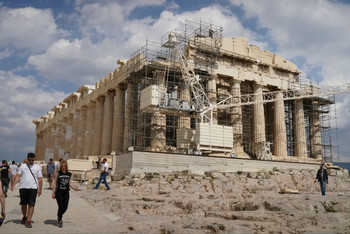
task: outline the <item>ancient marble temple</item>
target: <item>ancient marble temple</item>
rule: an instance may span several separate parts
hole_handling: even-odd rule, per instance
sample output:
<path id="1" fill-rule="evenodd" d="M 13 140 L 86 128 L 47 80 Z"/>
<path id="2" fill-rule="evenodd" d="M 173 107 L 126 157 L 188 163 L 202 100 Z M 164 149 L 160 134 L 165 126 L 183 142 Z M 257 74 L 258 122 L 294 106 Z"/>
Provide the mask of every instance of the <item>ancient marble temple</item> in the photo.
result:
<path id="1" fill-rule="evenodd" d="M 36 143 L 35 150 L 38 160 L 65 158 L 82 159 L 91 156 L 103 156 L 113 154 L 121 154 L 131 151 L 142 151 L 205 155 L 214 156 L 256 158 L 270 160 L 286 160 L 291 158 L 302 161 L 323 159 L 320 122 L 322 107 L 333 103 L 321 98 L 296 98 L 286 99 L 284 93 L 293 89 L 297 90 L 310 85 L 302 83 L 301 72 L 296 65 L 280 56 L 267 51 L 263 51 L 257 46 L 248 44 L 247 38 L 231 37 L 222 37 L 222 28 L 208 24 L 200 23 L 180 34 L 176 30 L 178 46 L 183 51 L 176 53 L 168 42 L 169 34 L 165 35 L 159 43 L 147 42 L 145 46 L 133 54 L 129 60 L 118 60 L 116 69 L 92 85 L 84 85 L 61 101 L 43 116 L 33 122 L 36 126 Z M 251 94 L 254 99 L 251 103 L 241 104 L 212 108 L 209 123 L 201 122 L 195 94 L 184 76 L 189 71 L 199 76 L 199 82 L 212 107 L 229 97 L 244 97 Z M 271 101 L 266 101 L 264 94 L 275 93 Z"/>

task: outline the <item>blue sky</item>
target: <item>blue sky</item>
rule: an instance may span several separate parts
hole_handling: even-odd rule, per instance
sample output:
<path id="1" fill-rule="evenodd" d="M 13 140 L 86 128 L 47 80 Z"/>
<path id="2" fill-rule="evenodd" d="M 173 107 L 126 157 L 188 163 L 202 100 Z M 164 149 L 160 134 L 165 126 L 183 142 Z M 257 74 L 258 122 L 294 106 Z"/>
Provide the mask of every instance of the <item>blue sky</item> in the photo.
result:
<path id="1" fill-rule="evenodd" d="M 297 64 L 303 75 L 327 84 L 341 84 L 349 82 L 350 74 L 350 5 L 347 1 L 325 0 L 264 0 L 260 1 L 246 0 L 219 0 L 215 1 L 187 0 L 180 1 L 158 0 L 43 0 L 30 1 L 24 0 L 0 1 L 0 128 L 0 158 L 21 161 L 29 151 L 34 151 L 35 143 L 35 126 L 31 120 L 38 119 L 64 98 L 84 84 L 93 84 L 117 67 L 117 59 L 126 59 L 145 43 L 146 39 L 159 42 L 165 33 L 183 24 L 185 20 L 210 22 L 224 28 L 223 35 L 231 37 L 247 37 L 249 43 L 257 45 L 262 49 L 278 54 Z M 337 95 L 336 109 L 337 113 L 338 143 L 340 151 L 340 161 L 350 161 L 350 143 L 350 94 Z"/>

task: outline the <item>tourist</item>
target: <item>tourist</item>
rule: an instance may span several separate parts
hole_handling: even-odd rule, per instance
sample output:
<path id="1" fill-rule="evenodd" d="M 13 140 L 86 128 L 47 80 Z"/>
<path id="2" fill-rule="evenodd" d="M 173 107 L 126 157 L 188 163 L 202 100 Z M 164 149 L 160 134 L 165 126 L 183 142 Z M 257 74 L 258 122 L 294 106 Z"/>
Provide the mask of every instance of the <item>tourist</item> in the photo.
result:
<path id="1" fill-rule="evenodd" d="M 94 189 L 98 189 L 101 182 L 103 181 L 108 191 L 109 189 L 110 191 L 110 188 L 107 182 L 106 178 L 108 174 L 108 171 L 109 165 L 106 158 L 103 159 L 103 164 L 101 166 L 101 172 L 98 183 L 96 185 Z"/>
<path id="2" fill-rule="evenodd" d="M 317 173 L 316 177 L 315 182 L 318 180 L 320 184 L 322 196 L 325 196 L 326 190 L 326 184 L 328 184 L 328 175 L 327 171 L 324 167 L 324 163 L 320 164 L 320 168 L 317 172 Z"/>
<path id="3" fill-rule="evenodd" d="M 50 158 L 49 163 L 47 165 L 47 178 L 49 185 L 49 189 L 52 189 L 52 183 L 55 172 L 55 166 L 54 162 L 52 158 Z"/>
<path id="4" fill-rule="evenodd" d="M 0 225 L 1 226 L 6 216 L 5 209 L 5 195 L 2 188 L 2 183 L 0 179 L 0 198 L 1 210 Z"/>
<path id="5" fill-rule="evenodd" d="M 58 206 L 58 210 L 57 215 L 58 227 L 63 227 L 63 223 L 62 219 L 63 215 L 67 210 L 69 202 L 69 196 L 70 198 L 69 192 L 70 188 L 74 189 L 76 191 L 80 191 L 80 189 L 72 185 L 71 180 L 71 175 L 72 175 L 68 170 L 68 165 L 67 161 L 63 160 L 61 160 L 59 168 L 54 180 L 52 191 L 52 199 L 56 199 Z"/>
<path id="6" fill-rule="evenodd" d="M 13 176 L 9 166 L 6 160 L 2 160 L 2 166 L 0 168 L 1 172 L 1 176 L 2 188 L 5 198 L 7 197 L 7 193 L 9 186 L 10 178 L 14 178 L 13 177 Z M 9 176 L 10 174 L 10 177 Z"/>
<path id="7" fill-rule="evenodd" d="M 20 191 L 19 189 L 20 196 L 20 200 L 21 210 L 23 215 L 22 219 L 21 224 L 25 224 L 26 228 L 32 228 L 31 220 L 34 212 L 34 208 L 36 200 L 36 197 L 41 195 L 42 191 L 42 174 L 41 167 L 34 163 L 35 157 L 35 153 L 28 153 L 27 158 L 27 163 L 23 163 L 19 169 L 16 176 L 14 181 L 11 186 L 11 190 L 13 191 L 14 187 L 19 180 L 20 182 Z"/>
<path id="8" fill-rule="evenodd" d="M 58 170 L 58 169 L 60 165 L 60 163 L 63 159 L 61 157 L 56 165 L 54 175 L 54 177 L 56 177 Z"/>
<path id="9" fill-rule="evenodd" d="M 11 177 L 11 181 L 13 182 L 15 178 L 15 177 L 17 174 L 18 168 L 19 168 L 15 162 L 16 161 L 12 161 L 10 167 L 11 172 L 13 177 Z"/>

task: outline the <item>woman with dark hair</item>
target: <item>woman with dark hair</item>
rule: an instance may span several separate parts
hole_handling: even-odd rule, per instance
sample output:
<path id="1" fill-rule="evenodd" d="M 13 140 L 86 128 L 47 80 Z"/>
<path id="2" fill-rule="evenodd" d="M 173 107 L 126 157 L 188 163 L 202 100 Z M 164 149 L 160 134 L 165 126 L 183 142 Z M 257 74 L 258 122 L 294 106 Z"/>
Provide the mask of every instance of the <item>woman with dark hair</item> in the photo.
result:
<path id="1" fill-rule="evenodd" d="M 13 177 L 13 175 L 8 164 L 6 160 L 2 160 L 2 165 L 0 167 L 1 175 L 1 179 L 3 192 L 5 196 L 5 198 L 7 197 L 7 193 L 9 186 L 10 178 L 12 179 Z M 9 176 L 10 174 L 10 177 Z"/>
<path id="2" fill-rule="evenodd" d="M 58 206 L 58 210 L 57 214 L 58 220 L 58 227 L 63 227 L 63 223 L 62 219 L 63 215 L 67 210 L 69 202 L 69 196 L 70 198 L 69 192 L 70 188 L 74 189 L 76 191 L 80 191 L 80 189 L 72 185 L 71 180 L 71 175 L 72 175 L 68 170 L 68 165 L 67 161 L 63 160 L 62 160 L 58 168 L 58 171 L 54 179 L 52 191 L 52 199 L 56 199 Z"/>

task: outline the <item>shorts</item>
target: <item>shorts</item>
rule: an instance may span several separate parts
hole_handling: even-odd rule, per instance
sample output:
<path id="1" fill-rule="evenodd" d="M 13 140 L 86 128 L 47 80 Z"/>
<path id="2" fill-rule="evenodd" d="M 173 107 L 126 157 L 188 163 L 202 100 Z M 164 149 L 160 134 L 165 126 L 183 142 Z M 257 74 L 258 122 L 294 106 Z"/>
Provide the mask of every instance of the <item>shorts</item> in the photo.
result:
<path id="1" fill-rule="evenodd" d="M 48 182 L 52 182 L 53 180 L 53 174 L 48 174 L 47 176 L 47 180 Z"/>
<path id="2" fill-rule="evenodd" d="M 37 193 L 37 189 L 21 189 L 19 190 L 20 194 L 20 205 L 29 205 L 34 206 L 36 201 Z"/>

